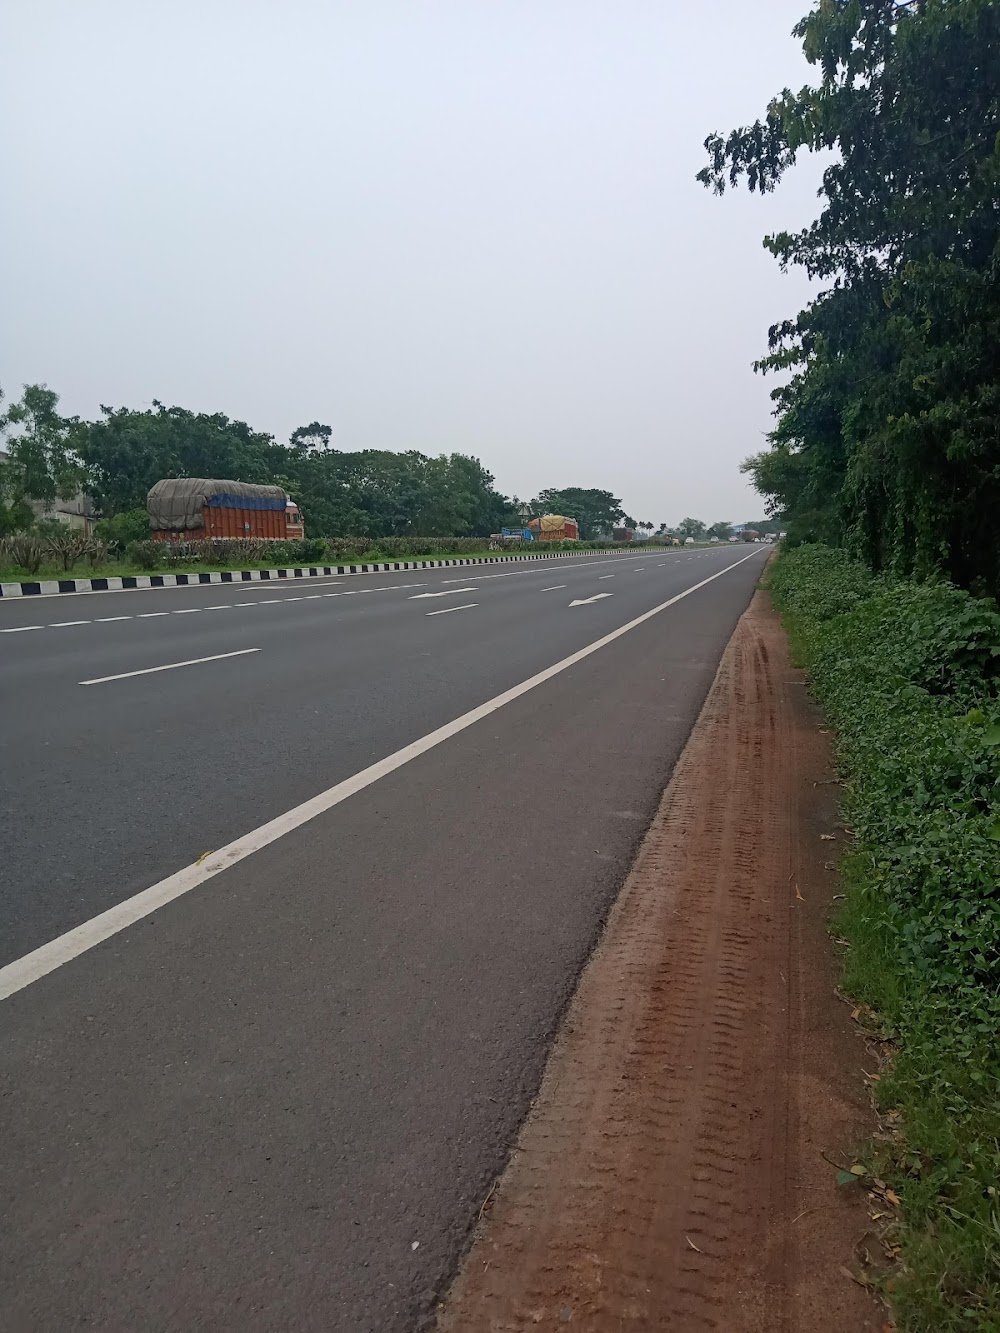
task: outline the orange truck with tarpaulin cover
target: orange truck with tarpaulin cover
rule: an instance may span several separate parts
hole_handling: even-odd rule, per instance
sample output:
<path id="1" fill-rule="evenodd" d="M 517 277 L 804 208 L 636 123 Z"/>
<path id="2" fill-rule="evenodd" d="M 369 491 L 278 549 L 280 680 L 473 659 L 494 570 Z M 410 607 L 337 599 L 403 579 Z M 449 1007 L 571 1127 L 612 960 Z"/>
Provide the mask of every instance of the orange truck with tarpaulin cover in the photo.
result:
<path id="1" fill-rule="evenodd" d="M 214 479 L 175 478 L 158 481 L 148 493 L 147 502 L 152 539 L 186 541 L 219 538 L 252 538 L 270 540 L 298 539 L 304 535 L 302 520 L 296 505 L 281 487 Z"/>
<path id="2" fill-rule="evenodd" d="M 543 541 L 550 540 L 579 540 L 579 533 L 578 524 L 574 519 L 556 515 L 543 515 L 528 522 L 528 527 L 535 535 L 536 539 Z"/>

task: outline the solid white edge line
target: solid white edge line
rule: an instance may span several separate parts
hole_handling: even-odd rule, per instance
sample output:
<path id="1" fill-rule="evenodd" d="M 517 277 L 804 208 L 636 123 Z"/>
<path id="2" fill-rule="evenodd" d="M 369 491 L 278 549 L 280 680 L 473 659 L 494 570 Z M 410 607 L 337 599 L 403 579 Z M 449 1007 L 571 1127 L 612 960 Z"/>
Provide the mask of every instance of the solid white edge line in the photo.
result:
<path id="1" fill-rule="evenodd" d="M 6 999 L 244 859 L 305 824 L 558 675 L 756 555 L 752 552 L 524 681 L 305 802 L 229 843 L 223 848 L 182 869 L 0 969 L 0 1000 Z"/>
<path id="2" fill-rule="evenodd" d="M 463 604 L 465 605 L 444 608 L 437 610 L 424 613 L 429 616 L 446 614 L 467 609 L 472 609 L 479 604 Z"/>
<path id="3" fill-rule="evenodd" d="M 81 686 L 90 686 L 189 666 L 259 652 L 259 648 L 254 647 L 235 651 L 172 663 L 157 666 L 78 682 Z"/>

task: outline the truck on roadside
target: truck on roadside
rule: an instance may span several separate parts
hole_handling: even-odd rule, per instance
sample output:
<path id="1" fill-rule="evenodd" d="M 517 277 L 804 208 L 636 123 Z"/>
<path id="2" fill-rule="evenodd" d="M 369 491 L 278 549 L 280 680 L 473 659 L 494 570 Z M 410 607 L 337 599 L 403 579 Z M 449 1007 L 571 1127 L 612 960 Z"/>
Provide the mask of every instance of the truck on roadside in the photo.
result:
<path id="1" fill-rule="evenodd" d="M 152 540 L 189 541 L 217 538 L 252 538 L 268 540 L 292 540 L 304 537 L 304 527 L 298 506 L 281 487 L 219 479 L 172 478 L 158 481 L 147 494 L 147 505 Z"/>
<path id="2" fill-rule="evenodd" d="M 532 520 L 527 524 L 536 540 L 545 541 L 579 540 L 579 529 L 576 520 L 564 516 L 546 514 Z"/>

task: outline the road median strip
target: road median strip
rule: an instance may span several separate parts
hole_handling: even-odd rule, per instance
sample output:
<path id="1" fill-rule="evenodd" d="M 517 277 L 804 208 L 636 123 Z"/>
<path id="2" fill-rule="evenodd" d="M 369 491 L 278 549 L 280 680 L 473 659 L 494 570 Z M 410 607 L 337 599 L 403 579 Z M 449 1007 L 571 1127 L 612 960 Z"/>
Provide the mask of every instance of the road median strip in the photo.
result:
<path id="1" fill-rule="evenodd" d="M 278 581 L 438 568 L 489 565 L 546 560 L 577 559 L 598 556 L 609 558 L 628 555 L 628 547 L 618 552 L 596 551 L 540 551 L 513 555 L 477 556 L 405 561 L 375 562 L 243 570 L 223 570 L 192 573 L 160 574 L 0 582 L 0 600 L 28 597 L 205 586 L 213 584 Z"/>

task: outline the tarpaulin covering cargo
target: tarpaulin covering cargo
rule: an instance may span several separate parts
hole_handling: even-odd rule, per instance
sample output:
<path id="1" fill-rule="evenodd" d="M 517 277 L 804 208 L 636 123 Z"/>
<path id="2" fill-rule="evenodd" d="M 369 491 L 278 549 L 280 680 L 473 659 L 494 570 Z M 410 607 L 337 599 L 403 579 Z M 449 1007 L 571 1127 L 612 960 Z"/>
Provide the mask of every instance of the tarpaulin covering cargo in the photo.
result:
<path id="1" fill-rule="evenodd" d="M 536 532 L 541 540 L 578 539 L 579 535 L 578 526 L 574 519 L 559 515 L 546 514 L 534 519 L 529 522 L 529 528 Z"/>
<path id="2" fill-rule="evenodd" d="M 189 478 L 175 478 L 158 481 L 148 493 L 147 504 L 152 530 L 184 532 L 205 527 L 203 509 L 208 508 L 222 508 L 248 510 L 285 510 L 289 496 L 280 486 L 260 485 L 228 480 Z"/>

